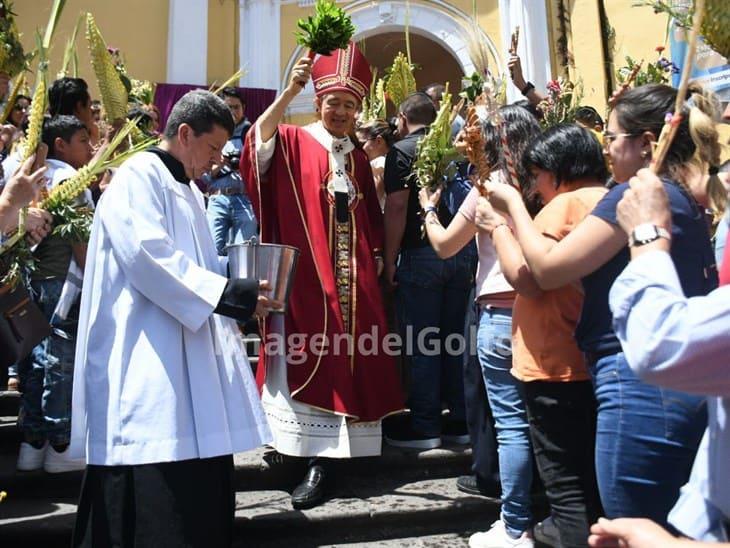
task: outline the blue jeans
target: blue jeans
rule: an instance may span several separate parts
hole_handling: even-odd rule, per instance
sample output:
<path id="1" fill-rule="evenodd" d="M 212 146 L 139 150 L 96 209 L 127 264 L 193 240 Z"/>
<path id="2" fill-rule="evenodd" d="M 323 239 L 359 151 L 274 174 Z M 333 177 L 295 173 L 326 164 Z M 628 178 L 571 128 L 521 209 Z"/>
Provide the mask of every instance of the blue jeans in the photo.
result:
<path id="1" fill-rule="evenodd" d="M 33 298 L 51 324 L 52 333 L 34 348 L 30 356 L 18 363 L 19 380 L 22 393 L 18 424 L 27 441 L 42 441 L 47 440 L 54 445 L 68 444 L 70 439 L 73 374 L 78 316 L 78 304 L 72 307 L 66 321 L 52 315 L 60 296 L 63 280 L 46 280 L 32 282 L 31 286 Z"/>
<path id="2" fill-rule="evenodd" d="M 250 239 L 258 234 L 258 224 L 254 213 L 252 204 L 248 196 L 243 194 L 226 195 L 218 194 L 209 197 L 207 209 L 207 217 L 217 250 L 219 255 L 226 255 L 225 247 L 229 244 L 242 242 Z"/>
<path id="3" fill-rule="evenodd" d="M 646 517 L 666 527 L 668 514 L 678 498 L 680 487 L 687 482 L 698 446 L 707 424 L 706 402 L 704 398 L 658 387 L 642 382 L 631 370 L 622 352 L 599 358 L 590 364 L 598 406 L 596 445 L 596 474 L 605 515 L 609 518 L 628 517 Z"/>
<path id="4" fill-rule="evenodd" d="M 502 497 L 501 517 L 509 535 L 516 539 L 531 526 L 530 495 L 533 470 L 531 446 L 523 383 L 511 374 L 512 360 L 511 337 L 512 310 L 501 308 L 484 308 L 481 312 L 478 331 L 478 352 L 490 405 L 494 419 L 497 439 Z"/>
<path id="5" fill-rule="evenodd" d="M 468 348 L 457 348 L 456 340 L 464 342 L 464 326 L 470 290 L 473 284 L 474 255 L 465 250 L 446 260 L 440 259 L 431 246 L 402 250 L 396 274 L 398 284 L 397 301 L 399 322 L 406 338 L 412 333 L 413 344 L 406 351 L 410 368 L 409 405 L 411 412 L 412 427 L 421 434 L 437 438 L 441 432 L 441 421 L 442 399 L 448 405 L 451 421 L 465 421 L 463 373 L 463 357 Z"/>

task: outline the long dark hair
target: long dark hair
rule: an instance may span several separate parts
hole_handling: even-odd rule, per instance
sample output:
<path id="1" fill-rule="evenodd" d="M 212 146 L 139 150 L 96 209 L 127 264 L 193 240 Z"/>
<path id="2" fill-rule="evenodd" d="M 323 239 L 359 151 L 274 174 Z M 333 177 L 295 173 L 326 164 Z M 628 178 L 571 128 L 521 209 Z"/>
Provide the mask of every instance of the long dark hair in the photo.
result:
<path id="1" fill-rule="evenodd" d="M 615 103 L 614 108 L 618 123 L 625 132 L 637 136 L 646 131 L 651 132 L 657 140 L 664 124 L 666 115 L 674 111 L 677 90 L 669 86 L 661 84 L 648 84 L 631 89 L 622 94 Z M 664 171 L 669 173 L 689 160 L 695 152 L 696 146 L 690 134 L 689 123 L 689 108 L 684 107 L 682 120 L 678 127 L 677 133 L 667 154 L 664 164 Z"/>
<path id="2" fill-rule="evenodd" d="M 503 122 L 503 127 L 488 120 L 483 123 L 483 129 L 485 137 L 485 151 L 490 165 L 498 166 L 503 172 L 507 172 L 507 163 L 502 148 L 502 132 L 503 132 L 512 156 L 520 187 L 529 212 L 533 215 L 539 211 L 540 203 L 531 193 L 532 179 L 530 172 L 525 167 L 522 161 L 523 154 L 529 143 L 540 131 L 539 123 L 529 111 L 521 106 L 508 105 L 500 108 L 499 112 Z"/>

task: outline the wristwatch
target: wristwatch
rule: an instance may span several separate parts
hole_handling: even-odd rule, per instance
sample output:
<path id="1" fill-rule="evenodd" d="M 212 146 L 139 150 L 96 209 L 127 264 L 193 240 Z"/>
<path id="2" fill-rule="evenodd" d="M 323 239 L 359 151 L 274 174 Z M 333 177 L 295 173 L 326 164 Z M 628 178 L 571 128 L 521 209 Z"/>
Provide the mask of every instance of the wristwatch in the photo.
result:
<path id="1" fill-rule="evenodd" d="M 648 244 L 660 238 L 671 240 L 671 235 L 667 230 L 651 223 L 644 223 L 635 227 L 629 238 L 629 245 L 632 247 L 636 247 Z"/>
<path id="2" fill-rule="evenodd" d="M 523 96 L 527 96 L 528 95 L 530 91 L 535 89 L 535 87 L 532 83 L 528 81 L 526 84 L 520 91 Z"/>

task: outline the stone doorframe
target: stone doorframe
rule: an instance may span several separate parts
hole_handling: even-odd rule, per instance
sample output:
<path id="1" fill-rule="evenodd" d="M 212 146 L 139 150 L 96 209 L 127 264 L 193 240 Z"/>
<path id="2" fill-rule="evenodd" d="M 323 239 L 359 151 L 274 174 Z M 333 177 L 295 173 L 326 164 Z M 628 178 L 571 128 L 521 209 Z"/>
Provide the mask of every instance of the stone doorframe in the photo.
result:
<path id="1" fill-rule="evenodd" d="M 427 0 L 415 1 L 397 0 L 373 2 L 369 0 L 359 0 L 343 8 L 351 17 L 357 31 L 353 38 L 354 42 L 385 32 L 403 32 L 408 21 L 409 32 L 429 38 L 440 45 L 454 57 L 465 74 L 471 74 L 474 70 L 474 65 L 469 56 L 467 45 L 467 25 L 471 24 L 471 16 L 441 0 Z M 292 102 L 287 110 L 287 114 L 305 114 L 314 112 L 313 99 L 315 95 L 311 81 L 305 88 Z M 496 74 L 500 74 L 504 71 L 497 49 L 487 34 L 479 27 L 481 37 L 488 47 Z M 288 83 L 289 75 L 296 61 L 304 55 L 306 51 L 300 46 L 290 55 L 280 83 L 280 90 L 284 89 Z"/>

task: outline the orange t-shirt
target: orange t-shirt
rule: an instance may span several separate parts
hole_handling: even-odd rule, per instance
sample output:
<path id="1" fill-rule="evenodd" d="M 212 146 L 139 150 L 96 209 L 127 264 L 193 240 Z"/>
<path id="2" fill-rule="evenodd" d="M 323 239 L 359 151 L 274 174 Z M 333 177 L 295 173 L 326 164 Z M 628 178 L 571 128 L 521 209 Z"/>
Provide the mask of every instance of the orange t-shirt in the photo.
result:
<path id="1" fill-rule="evenodd" d="M 546 291 L 536 298 L 529 298 L 518 294 L 514 303 L 512 327 L 513 373 L 518 379 L 526 382 L 539 380 L 564 382 L 588 380 L 589 376 L 581 353 L 574 338 L 574 331 L 580 315 L 583 299 L 582 291 L 573 284 Z M 602 187 L 591 186 L 561 193 L 550 201 L 534 219 L 535 224 L 544 235 L 559 241 L 569 234 L 592 210 L 607 190 Z"/>

